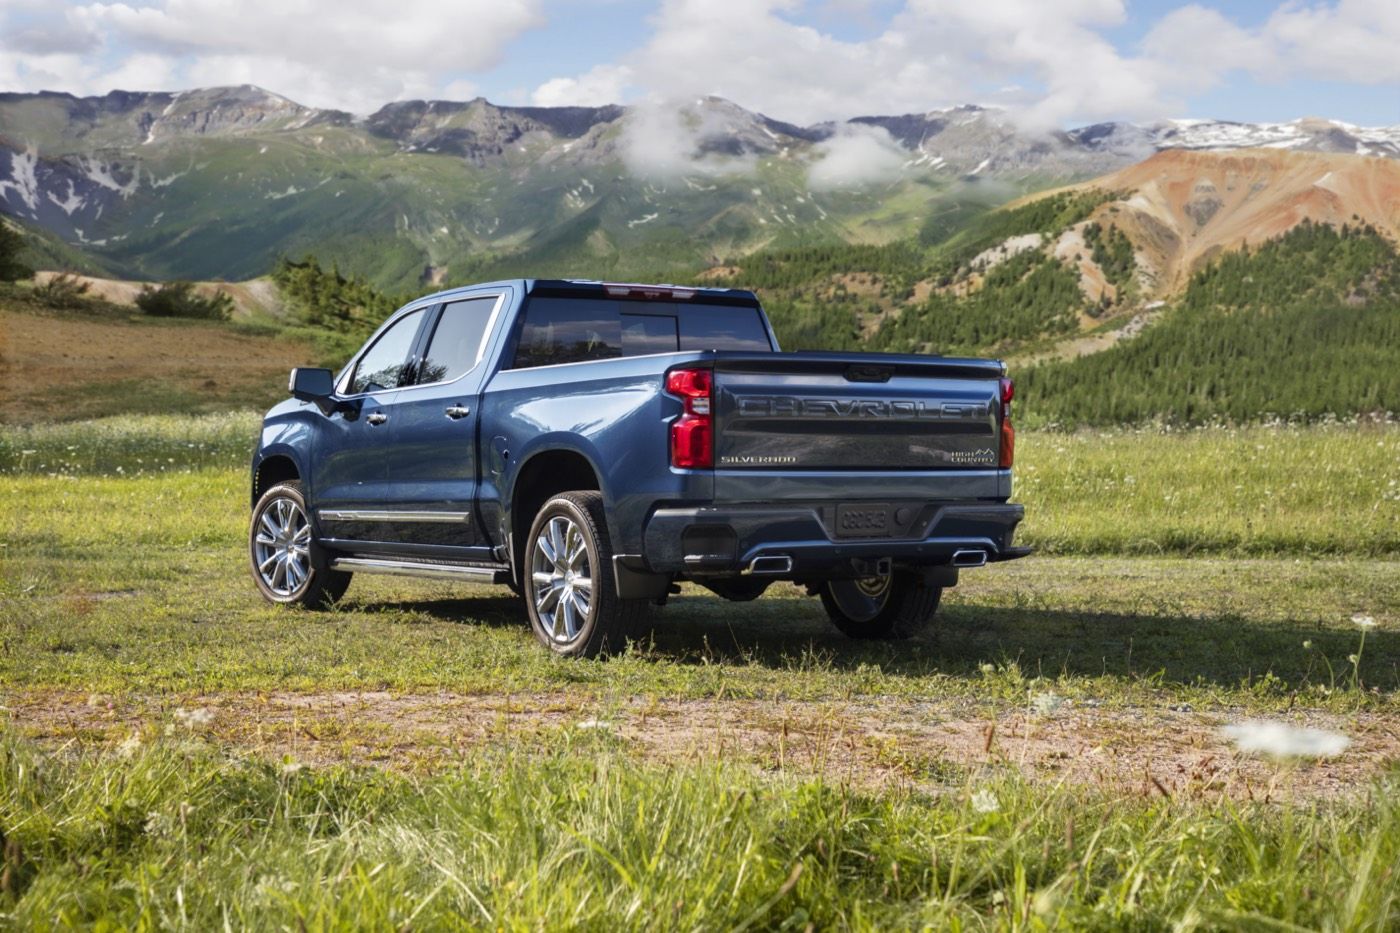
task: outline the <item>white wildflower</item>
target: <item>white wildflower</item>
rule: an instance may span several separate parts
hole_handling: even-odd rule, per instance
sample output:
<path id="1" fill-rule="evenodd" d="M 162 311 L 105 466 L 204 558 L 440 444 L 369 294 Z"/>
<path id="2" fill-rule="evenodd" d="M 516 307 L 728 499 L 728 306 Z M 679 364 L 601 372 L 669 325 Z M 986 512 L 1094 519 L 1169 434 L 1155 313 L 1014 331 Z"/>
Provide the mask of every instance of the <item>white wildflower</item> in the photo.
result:
<path id="1" fill-rule="evenodd" d="M 1376 627 L 1377 623 L 1373 616 L 1359 613 L 1351 616 L 1351 622 L 1361 628 L 1367 629 Z"/>
<path id="2" fill-rule="evenodd" d="M 1000 809 L 999 799 L 991 790 L 982 789 L 975 792 L 971 798 L 971 805 L 974 812 L 981 814 L 997 813 Z"/>
<path id="3" fill-rule="evenodd" d="M 1065 699 L 1052 692 L 1041 692 L 1033 695 L 1031 699 L 1032 707 L 1037 714 L 1044 716 L 1051 715 L 1065 705 Z"/>
<path id="4" fill-rule="evenodd" d="M 1246 753 L 1259 753 L 1279 758 L 1310 758 L 1333 757 L 1341 754 L 1350 744 L 1350 738 L 1339 733 L 1308 727 L 1294 727 L 1282 723 L 1263 721 L 1246 721 L 1225 726 L 1221 731 L 1223 736 L 1233 742 L 1239 751 Z"/>
<path id="5" fill-rule="evenodd" d="M 1309 638 L 1302 643 L 1302 647 L 1306 650 L 1311 650 L 1313 643 Z"/>
<path id="6" fill-rule="evenodd" d="M 286 776 L 293 775 L 303 770 L 306 766 L 303 762 L 289 761 L 282 765 L 281 773 Z"/>
<path id="7" fill-rule="evenodd" d="M 116 752 L 122 759 L 129 759 L 139 750 L 142 744 L 141 737 L 137 734 L 132 734 L 117 745 Z"/>
<path id="8" fill-rule="evenodd" d="M 581 730 L 611 730 L 613 725 L 610 721 L 595 719 L 588 719 L 577 724 L 577 728 Z"/>
<path id="9" fill-rule="evenodd" d="M 143 828 L 146 834 L 154 836 L 167 836 L 173 834 L 175 826 L 175 820 L 171 815 L 155 811 L 151 811 L 147 813 Z"/>

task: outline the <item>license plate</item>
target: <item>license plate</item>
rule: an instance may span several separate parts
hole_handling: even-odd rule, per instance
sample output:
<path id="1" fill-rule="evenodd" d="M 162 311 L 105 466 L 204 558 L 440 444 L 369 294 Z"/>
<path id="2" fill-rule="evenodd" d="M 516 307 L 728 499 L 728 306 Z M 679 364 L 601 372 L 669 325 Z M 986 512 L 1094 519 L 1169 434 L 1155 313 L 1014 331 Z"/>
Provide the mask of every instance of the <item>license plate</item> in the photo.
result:
<path id="1" fill-rule="evenodd" d="M 890 535 L 890 506 L 882 504 L 848 504 L 838 505 L 836 515 L 836 532 L 839 537 L 884 537 Z"/>

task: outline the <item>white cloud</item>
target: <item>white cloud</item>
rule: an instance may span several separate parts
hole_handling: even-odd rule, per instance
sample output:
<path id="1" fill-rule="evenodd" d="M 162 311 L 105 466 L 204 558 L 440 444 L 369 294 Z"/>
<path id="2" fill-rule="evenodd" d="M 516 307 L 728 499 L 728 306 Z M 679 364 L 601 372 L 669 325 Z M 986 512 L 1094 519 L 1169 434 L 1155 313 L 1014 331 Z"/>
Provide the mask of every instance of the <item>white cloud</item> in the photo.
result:
<path id="1" fill-rule="evenodd" d="M 541 84 L 532 94 L 532 102 L 538 106 L 600 106 L 619 102 L 626 98 L 626 90 L 632 79 L 632 70 L 624 65 L 602 64 L 575 78 L 567 77 L 554 78 Z"/>
<path id="2" fill-rule="evenodd" d="M 456 101 L 465 101 L 473 99 L 480 93 L 478 87 L 474 82 L 462 79 L 457 79 L 443 85 L 439 93 L 434 96 L 438 99 Z"/>
<path id="3" fill-rule="evenodd" d="M 1393 0 L 1285 0 L 1262 23 L 1243 27 L 1206 1 L 1180 6 L 1155 21 L 1137 47 L 1122 48 L 1109 38 L 1129 14 L 1124 0 L 658 0 L 645 41 L 624 55 L 568 75 L 541 61 L 537 87 L 520 95 L 540 105 L 599 104 L 640 99 L 685 100 L 712 93 L 787 121 L 807 123 L 862 114 L 916 112 L 965 101 L 1005 106 L 1021 122 L 1044 127 L 1106 119 L 1142 119 L 1182 115 L 1184 100 L 1244 73 L 1266 81 L 1309 78 L 1373 85 L 1400 84 L 1400 2 Z M 220 84 L 254 83 L 308 104 L 364 112 L 405 96 L 473 96 L 523 32 L 546 25 L 541 0 L 0 0 L 0 85 L 9 90 L 57 89 L 83 93 Z M 556 41 L 569 42 L 572 8 L 561 5 Z M 863 38 L 846 38 L 829 23 L 860 23 Z M 633 15 L 595 0 L 591 16 Z"/>
<path id="4" fill-rule="evenodd" d="M 11 89 L 53 88 L 82 93 L 103 93 L 112 89 L 172 89 L 200 85 L 252 83 L 283 93 L 303 103 L 366 112 L 389 100 L 430 95 L 462 74 L 495 68 L 520 33 L 545 24 L 537 0 L 242 0 L 149 0 L 143 5 L 98 1 L 61 10 L 53 6 L 0 6 L 0 29 L 11 36 L 12 19 L 37 40 L 20 46 L 13 37 L 0 52 L 0 78 Z M 53 37 L 66 34 L 80 36 L 100 36 L 105 54 L 69 55 Z"/>
<path id="5" fill-rule="evenodd" d="M 908 155 L 884 128 L 863 126 L 858 124 L 844 124 L 835 135 L 815 146 L 818 160 L 808 170 L 808 186 L 815 190 L 826 190 L 840 188 L 854 188 L 893 181 L 899 177 Z"/>
<path id="6" fill-rule="evenodd" d="M 723 114 L 701 102 L 696 106 L 689 106 L 677 101 L 648 100 L 632 106 L 625 119 L 620 140 L 620 156 L 630 172 L 638 176 L 665 181 L 674 180 L 687 175 L 743 174 L 753 171 L 757 161 L 753 155 L 730 155 L 708 150 L 707 144 L 723 140 L 731 136 Z"/>
<path id="7" fill-rule="evenodd" d="M 1146 119 L 1181 115 L 1185 97 L 1218 85 L 1236 71 L 1271 80 L 1297 76 L 1375 84 L 1400 81 L 1400 4 L 1392 0 L 1341 0 L 1335 3 L 1285 3 L 1261 26 L 1244 28 L 1209 6 L 1188 4 L 1157 20 L 1137 49 L 1122 51 L 1107 36 L 1128 17 L 1125 0 L 908 0 L 869 38 L 849 41 L 800 20 L 813 6 L 800 0 L 662 0 L 646 42 L 613 64 L 597 66 L 578 77 L 556 77 L 537 88 L 536 99 L 558 104 L 596 102 L 602 85 L 608 97 L 630 89 L 636 96 L 675 100 L 713 93 L 781 119 L 803 123 L 867 114 L 920 112 L 936 106 L 972 102 L 1005 106 L 1018 122 L 1044 128 L 1105 119 Z M 622 73 L 626 80 L 603 81 Z"/>
<path id="8" fill-rule="evenodd" d="M 1161 80 L 1172 79 L 1187 90 L 1202 90 L 1218 84 L 1229 71 L 1240 70 L 1258 73 L 1272 71 L 1273 55 L 1267 40 L 1238 26 L 1216 10 L 1193 4 L 1172 11 L 1155 24 L 1142 43 L 1144 54 L 1163 72 Z"/>
<path id="9" fill-rule="evenodd" d="M 1338 4 L 1284 5 L 1270 19 L 1262 31 L 1275 45 L 1280 59 L 1292 62 L 1303 70 L 1319 77 L 1369 84 L 1400 82 L 1400 5 L 1392 0 L 1342 0 Z"/>
<path id="10" fill-rule="evenodd" d="M 1015 104 L 1039 98 L 1024 110 L 1038 122 L 1055 123 L 1065 119 L 1152 115 L 1165 106 L 1146 63 L 1122 57 L 1096 30 L 1123 20 L 1121 0 L 1072 0 L 1051 4 L 1036 0 L 909 0 L 880 33 L 863 40 L 844 40 L 793 18 L 804 9 L 799 0 L 665 0 L 653 20 L 654 30 L 645 44 L 620 61 L 641 93 L 669 99 L 713 93 L 788 121 L 807 122 L 874 113 L 920 112 L 936 105 L 974 101 Z M 552 98 L 562 102 L 585 83 L 581 76 L 573 86 L 558 78 L 546 85 Z M 1036 91 L 994 90 L 1028 76 L 1038 79 Z"/>

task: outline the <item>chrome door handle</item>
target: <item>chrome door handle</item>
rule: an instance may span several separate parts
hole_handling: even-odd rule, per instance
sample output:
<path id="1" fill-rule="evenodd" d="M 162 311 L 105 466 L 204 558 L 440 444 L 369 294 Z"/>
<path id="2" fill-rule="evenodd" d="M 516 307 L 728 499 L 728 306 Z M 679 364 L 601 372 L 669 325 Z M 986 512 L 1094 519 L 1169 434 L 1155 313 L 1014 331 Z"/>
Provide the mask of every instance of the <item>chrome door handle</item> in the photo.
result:
<path id="1" fill-rule="evenodd" d="M 467 406 L 459 405 L 452 405 L 445 409 L 446 416 L 451 419 L 456 420 L 466 417 L 470 414 L 470 410 Z"/>
<path id="2" fill-rule="evenodd" d="M 367 416 L 366 420 L 369 425 L 374 426 L 378 426 L 388 421 L 388 414 L 381 412 L 374 412 Z"/>

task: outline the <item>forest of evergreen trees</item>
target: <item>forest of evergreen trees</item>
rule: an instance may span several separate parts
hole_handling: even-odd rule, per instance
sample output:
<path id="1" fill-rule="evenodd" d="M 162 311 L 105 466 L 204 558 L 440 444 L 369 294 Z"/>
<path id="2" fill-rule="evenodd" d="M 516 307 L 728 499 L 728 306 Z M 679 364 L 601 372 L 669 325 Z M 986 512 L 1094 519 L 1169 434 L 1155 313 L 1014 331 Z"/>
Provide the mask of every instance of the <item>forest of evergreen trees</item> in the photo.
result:
<path id="1" fill-rule="evenodd" d="M 924 305 L 908 308 L 900 316 L 885 323 L 872 338 L 870 348 L 898 352 L 934 352 L 946 355 L 964 355 L 1001 348 L 1019 341 L 1028 341 L 1072 332 L 1077 326 L 1077 312 L 1085 306 L 1077 272 L 1037 250 L 1025 251 L 996 264 L 985 275 L 981 287 L 966 295 L 935 291 Z"/>
<path id="2" fill-rule="evenodd" d="M 1228 254 L 1195 275 L 1182 299 L 1143 333 L 1108 350 L 1079 359 L 1042 365 L 1018 374 L 1018 400 L 1031 420 L 1065 425 L 1137 423 L 1156 419 L 1186 423 L 1220 420 L 1242 422 L 1271 416 L 1309 420 L 1326 416 L 1400 411 L 1400 259 L 1392 245 L 1371 228 L 1303 224 L 1279 239 L 1248 251 Z"/>
<path id="3" fill-rule="evenodd" d="M 1120 301 L 1122 290 L 1132 286 L 1136 265 L 1133 247 L 1129 238 L 1115 225 L 1104 226 L 1096 221 L 1084 225 L 1083 232 L 1085 241 L 1091 250 L 1091 258 L 1103 271 L 1107 280 L 1120 290 Z"/>

